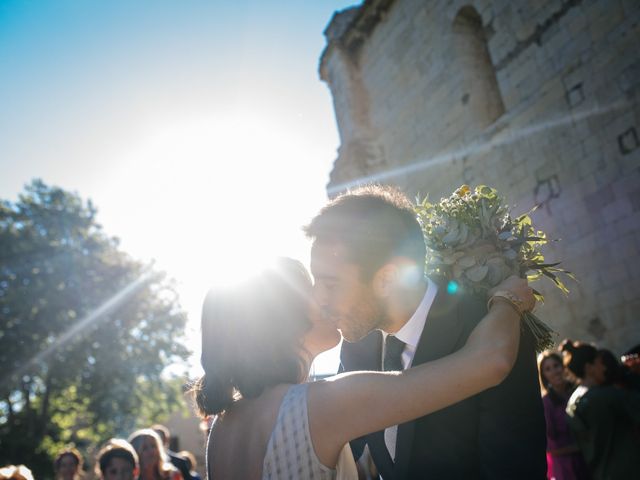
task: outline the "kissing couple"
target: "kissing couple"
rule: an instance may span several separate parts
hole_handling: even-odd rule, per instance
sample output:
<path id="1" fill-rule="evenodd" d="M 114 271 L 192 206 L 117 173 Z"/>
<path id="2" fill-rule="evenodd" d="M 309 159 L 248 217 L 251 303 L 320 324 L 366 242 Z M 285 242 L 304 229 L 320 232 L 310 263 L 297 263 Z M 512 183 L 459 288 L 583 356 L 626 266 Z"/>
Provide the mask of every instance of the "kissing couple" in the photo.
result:
<path id="1" fill-rule="evenodd" d="M 372 184 L 333 198 L 304 229 L 311 241 L 311 278 L 300 262 L 285 258 L 236 285 L 218 288 L 207 294 L 202 313 L 202 366 L 205 372 L 192 389 L 201 415 L 215 415 L 207 446 L 207 472 L 210 479 L 358 479 L 355 461 L 367 448 L 383 480 L 406 479 L 545 479 L 545 424 L 538 383 L 534 341 L 527 329 L 520 329 L 521 315 L 532 309 L 536 301 L 526 280 L 511 276 L 482 299 L 463 292 L 451 293 L 444 284 L 424 276 L 426 248 L 423 234 L 410 201 L 398 189 Z M 306 381 L 313 358 L 338 344 L 342 335 L 340 374 L 320 381 Z"/>

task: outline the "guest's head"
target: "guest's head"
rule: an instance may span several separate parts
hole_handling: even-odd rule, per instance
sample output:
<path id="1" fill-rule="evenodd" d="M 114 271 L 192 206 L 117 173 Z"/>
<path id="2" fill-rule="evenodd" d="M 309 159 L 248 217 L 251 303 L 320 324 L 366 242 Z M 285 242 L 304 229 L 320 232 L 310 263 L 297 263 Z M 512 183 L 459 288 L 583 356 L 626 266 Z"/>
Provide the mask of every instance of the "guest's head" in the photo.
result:
<path id="1" fill-rule="evenodd" d="M 102 447 L 97 456 L 96 463 L 96 473 L 98 477 L 104 480 L 133 480 L 138 477 L 139 469 L 138 456 L 132 445 L 125 440 L 115 438 L 110 440 Z"/>
<path id="2" fill-rule="evenodd" d="M 273 264 L 241 282 L 211 290 L 205 299 L 202 316 L 202 350 L 201 363 L 205 374 L 192 388 L 201 415 L 213 415 L 221 413 L 233 404 L 238 398 L 254 398 L 260 395 L 265 388 L 284 383 L 297 383 L 306 378 L 311 360 L 315 355 L 336 345 L 340 337 L 335 325 L 329 323 L 320 316 L 311 299 L 311 283 L 309 275 L 300 262 L 286 258 L 279 258 Z"/>
<path id="3" fill-rule="evenodd" d="M 22 465 L 7 465 L 7 466 L 0 468 L 0 480 L 34 480 L 32 473 L 26 466 Z"/>
<path id="4" fill-rule="evenodd" d="M 311 270 L 314 277 L 314 293 L 320 305 L 338 326 L 346 340 L 357 341 L 375 328 L 390 331 L 389 301 L 408 287 L 414 287 L 423 281 L 426 250 L 423 233 L 412 205 L 405 195 L 397 189 L 389 186 L 369 185 L 339 196 L 326 205 L 304 230 L 313 243 L 311 254 Z"/>
<path id="5" fill-rule="evenodd" d="M 611 385 L 618 384 L 624 381 L 624 377 L 625 373 L 624 368 L 615 355 L 609 349 L 599 349 L 598 353 L 605 368 L 605 378 L 603 384 L 606 385 Z"/>
<path id="6" fill-rule="evenodd" d="M 135 431 L 129 436 L 128 441 L 134 448 L 138 457 L 141 473 L 140 477 L 144 478 L 149 476 L 149 472 L 154 472 L 161 477 L 164 477 L 167 472 L 173 469 L 167 458 L 162 442 L 158 434 L 153 430 L 148 428 Z"/>
<path id="7" fill-rule="evenodd" d="M 605 375 L 606 369 L 599 354 L 597 349 L 593 345 L 581 342 L 574 342 L 571 340 L 567 339 L 562 342 L 561 348 L 564 353 L 564 364 L 583 384 L 598 385 L 602 385 L 605 381 Z"/>
<path id="8" fill-rule="evenodd" d="M 196 469 L 197 467 L 197 462 L 195 457 L 193 453 L 187 450 L 183 450 L 178 453 L 178 455 L 186 460 L 188 464 L 188 469 L 191 471 Z"/>
<path id="9" fill-rule="evenodd" d="M 170 433 L 169 429 L 165 426 L 161 424 L 155 424 L 150 427 L 157 433 L 160 438 L 165 449 L 169 449 L 170 439 Z"/>
<path id="10" fill-rule="evenodd" d="M 58 454 L 54 461 L 54 469 L 57 479 L 62 480 L 75 480 L 81 475 L 83 459 L 79 451 L 74 448 L 67 448 Z"/>
<path id="11" fill-rule="evenodd" d="M 560 390 L 566 382 L 565 370 L 563 364 L 562 358 L 558 352 L 547 350 L 538 355 L 538 367 L 540 384 L 543 392 L 547 392 L 551 389 Z"/>

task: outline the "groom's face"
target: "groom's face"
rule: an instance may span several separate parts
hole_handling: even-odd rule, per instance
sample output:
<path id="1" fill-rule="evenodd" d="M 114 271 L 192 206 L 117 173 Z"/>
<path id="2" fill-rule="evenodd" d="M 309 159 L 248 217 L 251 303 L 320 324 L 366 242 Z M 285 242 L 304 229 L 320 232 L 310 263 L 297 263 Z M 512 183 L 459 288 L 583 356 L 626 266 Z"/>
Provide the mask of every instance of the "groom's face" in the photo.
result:
<path id="1" fill-rule="evenodd" d="M 351 342 L 357 341 L 375 329 L 384 329 L 385 310 L 384 304 L 376 295 L 370 281 L 363 281 L 359 267 L 348 260 L 346 249 L 339 243 L 314 241 L 311 253 L 311 271 L 314 278 L 314 296 L 327 319 L 336 325 L 341 331 L 344 338 Z"/>

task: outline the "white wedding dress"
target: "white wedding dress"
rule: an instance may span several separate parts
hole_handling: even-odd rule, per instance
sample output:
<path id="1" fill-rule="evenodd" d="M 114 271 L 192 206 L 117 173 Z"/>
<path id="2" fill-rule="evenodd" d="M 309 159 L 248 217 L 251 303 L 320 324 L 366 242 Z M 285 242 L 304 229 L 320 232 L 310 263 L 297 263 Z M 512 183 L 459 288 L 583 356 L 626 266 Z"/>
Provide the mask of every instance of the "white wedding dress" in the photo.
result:
<path id="1" fill-rule="evenodd" d="M 276 480 L 292 478 L 310 480 L 357 480 L 358 476 L 355 462 L 348 443 L 341 451 L 335 470 L 322 464 L 315 453 L 310 436 L 307 409 L 307 398 L 308 384 L 304 383 L 291 386 L 286 393 L 281 403 L 276 423 L 270 437 L 263 464 L 263 479 Z"/>

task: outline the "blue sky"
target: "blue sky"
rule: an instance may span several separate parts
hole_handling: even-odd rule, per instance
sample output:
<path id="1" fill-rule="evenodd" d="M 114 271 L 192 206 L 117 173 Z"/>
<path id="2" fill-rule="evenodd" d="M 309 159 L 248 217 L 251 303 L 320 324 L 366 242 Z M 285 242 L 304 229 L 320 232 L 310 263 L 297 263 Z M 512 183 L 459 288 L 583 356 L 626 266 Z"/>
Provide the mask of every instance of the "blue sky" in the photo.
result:
<path id="1" fill-rule="evenodd" d="M 4 0 L 0 5 L 0 63 L 3 73 L 0 77 L 0 150 L 3 166 L 8 165 L 12 172 L 0 180 L 0 194 L 15 194 L 32 175 L 40 175 L 55 181 L 72 168 L 75 176 L 100 181 L 102 167 L 95 166 L 98 161 L 105 160 L 125 142 L 132 140 L 167 117 L 191 116 L 229 109 L 251 109 L 284 121 L 307 117 L 309 122 L 295 122 L 309 134 L 318 127 L 315 115 L 321 114 L 325 122 L 321 134 L 337 146 L 327 87 L 317 79 L 317 61 L 324 44 L 322 32 L 334 10 L 348 6 L 353 1 L 79 1 Z M 88 195 L 91 185 L 78 181 L 73 187 Z"/>
<path id="2" fill-rule="evenodd" d="M 136 0 L 3 0 L 0 4 L 0 174 L 0 198 L 11 200 L 35 176 L 94 200 L 106 231 L 122 239 L 122 247 L 136 258 L 152 260 L 177 279 L 184 305 L 190 314 L 190 334 L 196 339 L 200 303 L 208 285 L 251 267 L 261 258 L 282 253 L 307 261 L 308 247 L 298 229 L 325 201 L 325 187 L 339 142 L 329 90 L 317 77 L 318 58 L 326 43 L 322 33 L 334 11 L 356 4 L 357 0 L 270 1 Z"/>

